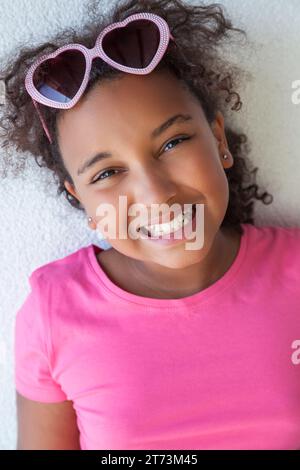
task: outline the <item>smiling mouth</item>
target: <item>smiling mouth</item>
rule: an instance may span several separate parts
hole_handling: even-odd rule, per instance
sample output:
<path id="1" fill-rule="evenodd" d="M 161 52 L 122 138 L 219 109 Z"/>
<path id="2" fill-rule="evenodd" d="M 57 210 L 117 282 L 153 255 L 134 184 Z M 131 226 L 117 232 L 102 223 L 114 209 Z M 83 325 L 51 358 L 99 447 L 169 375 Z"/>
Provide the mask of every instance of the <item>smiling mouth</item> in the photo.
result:
<path id="1" fill-rule="evenodd" d="M 138 232 L 141 232 L 148 237 L 151 238 L 154 236 L 145 226 L 142 226 L 137 229 Z M 196 203 L 193 203 L 192 206 L 192 216 L 191 218 L 193 219 L 195 215 L 196 209 Z M 184 228 L 184 226 L 182 223 L 181 227 Z M 157 224 L 158 226 L 164 224 Z M 169 233 L 176 231 L 176 229 L 173 231 Z M 160 234 L 159 237 L 161 236 Z M 183 213 L 183 210 L 182 211 Z"/>

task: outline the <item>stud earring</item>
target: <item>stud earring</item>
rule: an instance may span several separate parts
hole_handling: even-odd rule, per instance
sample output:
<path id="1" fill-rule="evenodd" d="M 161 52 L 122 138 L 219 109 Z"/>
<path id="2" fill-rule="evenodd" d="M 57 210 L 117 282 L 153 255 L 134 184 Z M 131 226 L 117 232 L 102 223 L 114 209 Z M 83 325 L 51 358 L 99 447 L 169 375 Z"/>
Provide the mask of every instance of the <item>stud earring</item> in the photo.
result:
<path id="1" fill-rule="evenodd" d="M 224 160 L 227 160 L 229 158 L 227 154 L 224 154 L 223 157 Z"/>

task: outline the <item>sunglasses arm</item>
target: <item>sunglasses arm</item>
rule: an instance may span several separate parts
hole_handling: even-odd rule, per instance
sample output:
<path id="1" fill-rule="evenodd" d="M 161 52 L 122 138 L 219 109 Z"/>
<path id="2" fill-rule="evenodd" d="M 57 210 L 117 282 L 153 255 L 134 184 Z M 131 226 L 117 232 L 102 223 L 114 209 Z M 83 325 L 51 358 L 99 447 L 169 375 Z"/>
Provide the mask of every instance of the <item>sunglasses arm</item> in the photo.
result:
<path id="1" fill-rule="evenodd" d="M 50 143 L 51 145 L 52 143 L 52 139 L 51 137 L 45 121 L 38 106 L 38 102 L 37 102 L 32 98 L 33 103 L 35 107 L 41 122 L 44 130 L 48 139 Z"/>
<path id="2" fill-rule="evenodd" d="M 177 44 L 176 41 L 174 37 L 170 31 L 169 33 L 170 37 L 174 42 L 177 46 Z"/>

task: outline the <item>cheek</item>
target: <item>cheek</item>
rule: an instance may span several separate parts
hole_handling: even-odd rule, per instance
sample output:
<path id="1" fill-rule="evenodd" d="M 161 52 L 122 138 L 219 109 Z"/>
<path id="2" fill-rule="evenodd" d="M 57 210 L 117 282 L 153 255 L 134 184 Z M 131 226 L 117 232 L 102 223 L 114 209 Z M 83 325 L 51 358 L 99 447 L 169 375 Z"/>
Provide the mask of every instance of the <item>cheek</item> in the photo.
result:
<path id="1" fill-rule="evenodd" d="M 93 211 L 95 215 L 95 219 L 97 224 L 97 230 L 108 239 L 114 236 L 114 229 L 118 234 L 118 229 L 119 225 L 118 220 L 119 207 L 118 200 L 112 199 L 106 197 L 105 200 L 102 195 L 101 199 L 95 199 L 93 206 Z"/>
<path id="2" fill-rule="evenodd" d="M 213 153 L 205 155 L 200 151 L 187 155 L 183 162 L 180 162 L 176 169 L 177 173 L 182 176 L 186 182 L 187 186 L 195 188 L 205 196 L 212 196 L 221 194 L 224 198 L 228 192 L 228 185 L 227 178 L 219 157 Z"/>
<path id="3" fill-rule="evenodd" d="M 225 215 L 228 206 L 229 196 L 229 190 L 227 178 L 221 162 L 219 159 L 218 155 L 212 154 L 209 157 L 197 154 L 198 155 L 190 156 L 186 163 L 185 169 L 181 169 L 183 176 L 184 174 L 188 186 L 194 189 L 203 196 L 205 203 L 205 217 L 206 221 L 218 225 Z"/>
<path id="4" fill-rule="evenodd" d="M 114 246 L 118 242 L 118 238 L 124 237 L 125 241 L 128 236 L 127 231 L 128 218 L 127 211 L 130 206 L 130 197 L 120 198 L 117 196 L 109 196 L 107 193 L 104 197 L 102 193 L 101 198 L 94 201 L 92 209 L 97 226 L 97 230 Z"/>
<path id="5" fill-rule="evenodd" d="M 220 224 L 224 218 L 227 210 L 229 199 L 229 190 L 228 181 L 224 170 L 221 165 L 214 165 L 214 168 L 210 175 L 207 179 L 206 186 L 206 190 L 207 208 L 216 225 Z"/>

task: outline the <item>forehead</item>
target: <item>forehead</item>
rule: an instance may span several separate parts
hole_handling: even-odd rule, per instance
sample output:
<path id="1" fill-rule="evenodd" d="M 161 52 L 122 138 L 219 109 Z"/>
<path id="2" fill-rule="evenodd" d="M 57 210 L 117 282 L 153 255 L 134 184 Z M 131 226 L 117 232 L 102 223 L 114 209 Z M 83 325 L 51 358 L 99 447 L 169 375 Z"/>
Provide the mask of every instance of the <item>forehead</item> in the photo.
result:
<path id="1" fill-rule="evenodd" d="M 59 140 L 60 148 L 63 156 L 67 161 L 72 155 L 72 160 L 82 157 L 90 152 L 108 149 L 122 141 L 130 141 L 138 136 L 149 135 L 151 131 L 174 112 L 188 112 L 203 118 L 201 107 L 196 100 L 177 78 L 168 72 L 159 70 L 147 75 L 124 74 L 120 78 L 100 83 L 72 108 L 63 112 L 58 122 Z"/>

